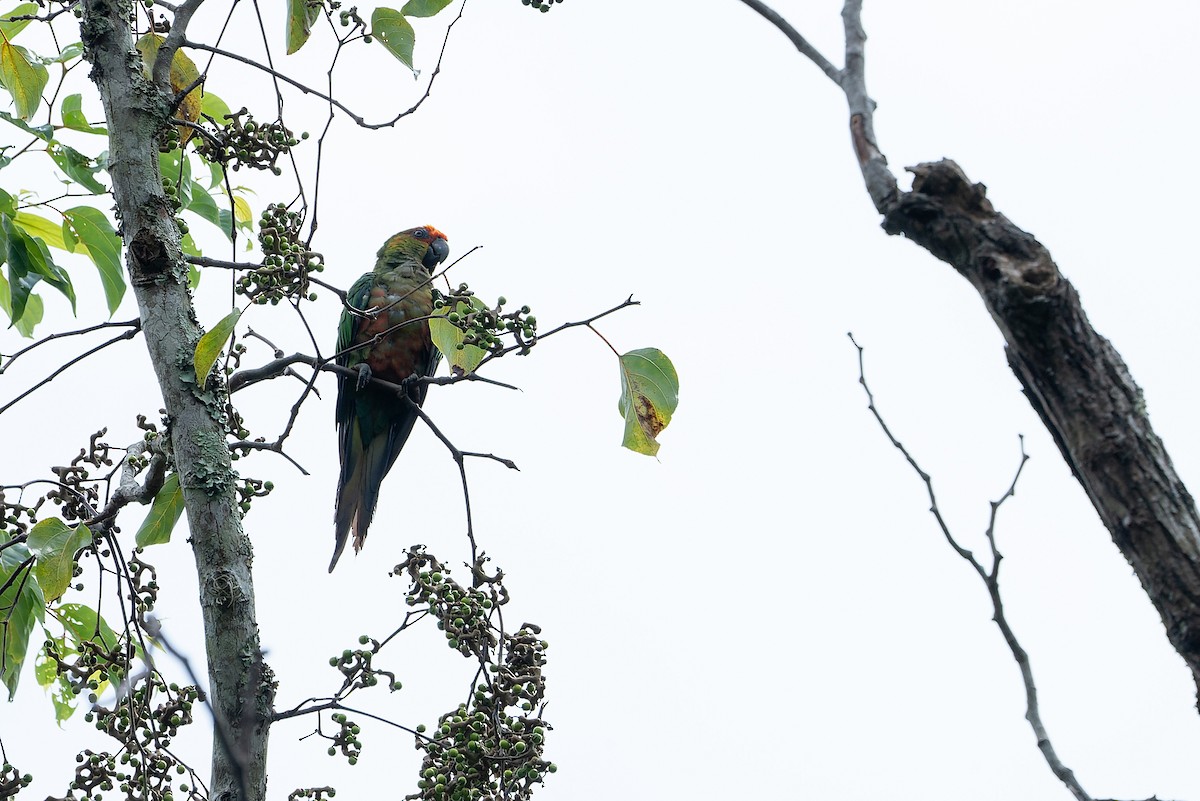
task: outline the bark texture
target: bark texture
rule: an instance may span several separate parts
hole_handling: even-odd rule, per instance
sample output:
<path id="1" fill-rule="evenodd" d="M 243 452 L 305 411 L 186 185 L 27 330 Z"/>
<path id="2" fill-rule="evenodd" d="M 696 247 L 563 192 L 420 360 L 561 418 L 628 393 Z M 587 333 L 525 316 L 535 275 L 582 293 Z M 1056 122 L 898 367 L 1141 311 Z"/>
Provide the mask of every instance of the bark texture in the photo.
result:
<path id="1" fill-rule="evenodd" d="M 109 133 L 109 166 L 128 271 L 139 308 L 144 334 L 169 419 L 173 460 L 181 479 L 197 568 L 205 628 L 211 700 L 217 720 L 209 797 L 223 801 L 263 801 L 266 787 L 265 762 L 273 683 L 260 655 L 251 570 L 251 546 L 241 527 L 234 491 L 236 475 L 231 468 L 222 409 L 223 381 L 210 381 L 207 391 L 200 391 L 191 362 L 200 334 L 186 283 L 187 266 L 183 260 L 173 211 L 164 193 L 158 163 L 158 136 L 174 105 L 169 90 L 146 79 L 130 32 L 130 0 L 84 0 L 81 35 L 103 101 Z M 189 17 L 199 0 L 185 3 Z"/>
<path id="2" fill-rule="evenodd" d="M 1162 442 L 1152 428 L 1141 392 L 1117 350 L 1090 325 L 1074 286 L 1060 273 L 1045 246 L 992 208 L 982 184 L 972 184 L 956 162 L 945 160 L 913 167 L 913 190 L 886 197 L 880 207 L 886 232 L 907 237 L 953 267 L 976 288 L 1006 340 L 1008 362 L 1034 407 L 1162 618 L 1169 640 L 1188 664 L 1200 691 L 1200 524 L 1194 500 L 1175 471 Z"/>
<path id="3" fill-rule="evenodd" d="M 741 0 L 786 35 L 801 54 L 812 61 L 846 94 L 851 141 L 867 190 L 888 234 L 905 236 L 954 268 L 976 288 L 1005 338 L 1008 361 L 1028 397 L 1163 620 L 1169 640 L 1193 673 L 1200 710 L 1200 523 L 1194 503 L 1150 423 L 1141 392 L 1116 349 L 1092 327 L 1070 282 L 1061 274 L 1044 245 L 993 209 L 983 184 L 972 184 L 959 166 L 949 159 L 916 166 L 912 191 L 902 192 L 872 129 L 875 105 L 867 91 L 865 75 L 866 34 L 862 22 L 862 0 L 845 0 L 842 13 L 845 38 L 845 67 L 837 68 L 783 18 L 761 0 Z"/>

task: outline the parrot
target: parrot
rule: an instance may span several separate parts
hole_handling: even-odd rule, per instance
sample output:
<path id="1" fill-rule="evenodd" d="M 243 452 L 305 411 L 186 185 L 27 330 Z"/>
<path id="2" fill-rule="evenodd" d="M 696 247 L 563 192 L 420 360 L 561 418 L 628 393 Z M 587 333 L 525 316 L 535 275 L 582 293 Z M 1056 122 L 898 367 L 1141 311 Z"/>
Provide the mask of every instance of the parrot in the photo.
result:
<path id="1" fill-rule="evenodd" d="M 353 530 L 355 552 L 361 550 L 376 507 L 382 481 L 396 460 L 417 420 L 416 410 L 400 396 L 368 383 L 373 376 L 397 384 L 413 376 L 433 376 L 441 356 L 431 339 L 427 317 L 433 313 L 432 270 L 450 254 L 445 234 L 428 225 L 402 231 L 389 238 L 378 251 L 374 270 L 361 276 L 350 288 L 339 322 L 336 363 L 359 371 L 357 379 L 339 374 L 336 416 L 339 443 L 340 469 L 335 508 L 335 548 L 328 572 L 333 571 Z M 428 384 L 414 384 L 407 389 L 408 399 L 420 406 L 425 400 Z M 362 310 L 368 314 L 353 312 L 350 308 Z"/>

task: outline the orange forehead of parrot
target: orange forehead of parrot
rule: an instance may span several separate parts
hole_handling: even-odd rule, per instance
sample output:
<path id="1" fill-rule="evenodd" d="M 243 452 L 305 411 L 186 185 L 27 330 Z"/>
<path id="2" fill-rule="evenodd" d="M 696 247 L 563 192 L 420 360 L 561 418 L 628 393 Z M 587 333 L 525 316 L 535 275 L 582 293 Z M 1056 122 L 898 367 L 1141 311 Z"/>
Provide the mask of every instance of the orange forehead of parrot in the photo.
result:
<path id="1" fill-rule="evenodd" d="M 435 227 L 430 225 L 422 226 L 428 233 L 431 239 L 435 239 L 440 238 L 444 240 L 448 240 L 447 236 Z"/>

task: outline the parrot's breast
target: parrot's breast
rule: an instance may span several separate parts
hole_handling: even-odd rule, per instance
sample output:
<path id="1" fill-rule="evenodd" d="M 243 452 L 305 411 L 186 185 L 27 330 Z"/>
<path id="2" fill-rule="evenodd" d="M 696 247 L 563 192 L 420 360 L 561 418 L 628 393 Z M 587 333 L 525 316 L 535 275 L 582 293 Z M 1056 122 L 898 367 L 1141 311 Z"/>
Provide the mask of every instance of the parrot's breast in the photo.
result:
<path id="1" fill-rule="evenodd" d="M 372 288 L 368 300 L 367 309 L 380 310 L 376 317 L 364 319 L 360 325 L 357 338 L 361 343 L 381 334 L 382 340 L 366 349 L 364 360 L 376 377 L 397 383 L 416 373 L 423 373 L 431 344 L 428 321 L 424 319 L 432 312 L 432 292 L 426 280 L 415 276 L 384 273 Z"/>

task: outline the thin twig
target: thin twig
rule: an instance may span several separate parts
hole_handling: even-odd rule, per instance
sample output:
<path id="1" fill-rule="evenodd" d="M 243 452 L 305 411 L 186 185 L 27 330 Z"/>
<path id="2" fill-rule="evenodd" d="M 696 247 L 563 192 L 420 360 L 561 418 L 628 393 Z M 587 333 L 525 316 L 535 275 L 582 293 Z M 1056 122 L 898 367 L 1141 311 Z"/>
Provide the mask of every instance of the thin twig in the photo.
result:
<path id="1" fill-rule="evenodd" d="M 140 330 L 140 325 L 123 333 L 95 347 L 59 366 L 56 370 L 44 379 L 31 387 L 8 403 L 0 407 L 0 415 L 10 408 L 31 394 L 52 381 L 69 368 L 111 345 L 122 340 L 132 339 Z"/>
<path id="2" fill-rule="evenodd" d="M 908 450 L 891 432 L 876 407 L 874 397 L 866 381 L 863 360 L 864 349 L 857 343 L 852 334 L 847 334 L 858 353 L 859 381 L 868 397 L 868 408 L 893 446 L 899 450 L 926 486 L 931 504 L 930 511 L 934 516 L 945 538 L 962 559 L 969 563 L 985 584 L 993 607 L 993 618 L 1019 667 L 1026 694 L 1026 717 L 1035 735 L 1038 747 L 1051 770 L 1078 801 L 1093 801 L 1076 779 L 1073 772 L 1062 763 L 1054 749 L 1041 717 L 1036 687 L 1028 654 L 1020 644 L 1007 619 L 1002 601 L 999 579 L 999 570 L 1002 558 L 995 541 L 995 523 L 998 510 L 1004 502 L 1015 494 L 1016 484 L 1029 457 L 1025 452 L 1021 437 L 1020 461 L 1010 486 L 998 500 L 991 502 L 991 513 L 985 534 L 992 554 L 991 566 L 987 569 L 953 537 L 939 509 L 930 475 L 922 469 Z"/>
<path id="3" fill-rule="evenodd" d="M 0 374 L 4 373 L 21 356 L 53 340 L 86 334 L 107 328 L 120 327 L 126 327 L 140 330 L 141 324 L 140 318 L 121 322 L 106 322 L 77 330 L 52 334 L 47 336 L 7 357 L 6 361 L 0 363 Z"/>
<path id="4" fill-rule="evenodd" d="M 371 130 L 392 127 L 402 119 L 414 113 L 430 96 L 434 81 L 440 73 L 442 61 L 451 31 L 462 17 L 462 8 L 457 17 L 448 26 L 439 58 L 423 94 L 411 107 L 387 121 L 376 123 L 371 123 L 337 99 L 321 91 L 308 86 L 268 66 L 255 61 L 239 54 L 202 43 L 186 40 L 181 43 L 184 47 L 205 51 L 240 62 L 270 75 L 274 78 L 290 85 L 305 94 L 313 95 L 325 101 L 339 110 L 362 128 Z"/>
<path id="5" fill-rule="evenodd" d="M 776 11 L 759 0 L 742 0 L 742 2 L 766 19 L 786 36 L 796 47 L 798 51 L 808 58 L 815 64 L 833 81 L 840 86 L 843 78 L 843 71 L 838 69 L 827 59 Z"/>

